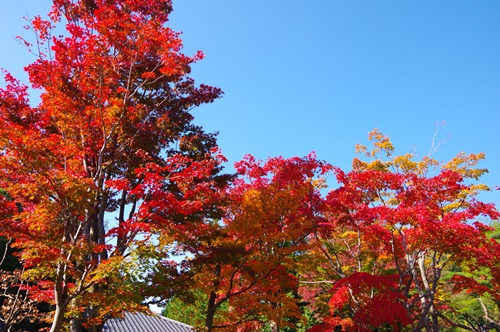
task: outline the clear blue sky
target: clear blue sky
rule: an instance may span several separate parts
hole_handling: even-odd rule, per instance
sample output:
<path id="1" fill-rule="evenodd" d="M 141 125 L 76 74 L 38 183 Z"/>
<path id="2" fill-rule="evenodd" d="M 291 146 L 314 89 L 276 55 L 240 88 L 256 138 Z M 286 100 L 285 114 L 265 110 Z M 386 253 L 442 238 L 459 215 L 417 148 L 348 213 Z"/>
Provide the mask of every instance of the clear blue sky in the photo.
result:
<path id="1" fill-rule="evenodd" d="M 488 159 L 481 164 L 491 172 L 482 181 L 491 186 L 500 186 L 500 2 L 496 0 L 385 1 L 315 0 L 259 0 L 245 1 L 223 0 L 174 0 L 174 12 L 171 17 L 171 27 L 182 32 L 186 53 L 190 54 L 203 49 L 207 58 L 194 66 L 192 75 L 198 82 L 220 87 L 226 92 L 223 98 L 196 111 L 197 122 L 209 130 L 220 132 L 219 144 L 231 163 L 250 153 L 261 159 L 279 155 L 288 157 L 316 151 L 319 158 L 349 170 L 356 143 L 367 143 L 367 133 L 376 127 L 393 139 L 398 154 L 416 151 L 421 158 L 428 154 L 437 123 L 446 122 L 438 131 L 437 141 L 444 141 L 433 157 L 444 162 L 460 152 L 474 153 L 485 152 Z M 0 5 L 0 66 L 22 77 L 19 68 L 33 60 L 14 39 L 15 35 L 24 34 L 22 16 L 46 12 L 51 2 L 47 0 L 17 0 Z M 480 196 L 484 200 L 500 204 L 500 191 Z"/>

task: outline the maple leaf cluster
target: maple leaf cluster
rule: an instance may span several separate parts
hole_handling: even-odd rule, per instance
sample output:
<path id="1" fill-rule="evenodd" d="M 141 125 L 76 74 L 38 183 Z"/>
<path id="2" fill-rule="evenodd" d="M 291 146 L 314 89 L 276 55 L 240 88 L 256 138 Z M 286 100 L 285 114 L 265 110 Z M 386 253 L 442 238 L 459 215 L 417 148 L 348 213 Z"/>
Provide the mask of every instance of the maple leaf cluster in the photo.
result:
<path id="1" fill-rule="evenodd" d="M 38 303 L 47 302 L 52 312 L 50 332 L 102 327 L 105 320 L 128 311 L 146 311 L 144 303 L 166 304 L 173 299 L 186 303 L 203 303 L 201 329 L 239 331 L 298 329 L 313 331 L 369 331 L 377 329 L 432 331 L 451 326 L 474 328 L 453 305 L 454 295 L 474 297 L 483 310 L 481 320 L 497 329 L 492 304 L 500 304 L 500 245 L 480 218 L 498 219 L 499 215 L 494 206 L 477 200 L 477 193 L 488 188 L 475 182 L 486 170 L 475 167 L 484 154 L 460 155 L 443 165 L 429 157 L 417 160 L 411 155 L 395 156 L 392 141 L 376 129 L 369 136 L 374 148 L 356 147 L 365 156 L 353 159 L 353 170 L 346 172 L 310 154 L 302 158 L 274 157 L 262 162 L 249 155 L 235 164 L 236 175 L 223 174 L 224 157 L 218 149 L 215 135 L 194 124 L 191 109 L 219 98 L 223 91 L 190 79 L 191 65 L 204 57 L 200 51 L 190 57 L 182 53 L 181 36 L 166 25 L 173 6 L 169 0 L 54 0 L 48 18 L 34 17 L 28 27 L 35 34 L 35 42 L 21 39 L 37 59 L 25 68 L 30 78 L 30 88 L 5 71 L 6 86 L 0 89 L 0 231 L 14 250 L 20 265 L 15 271 L 2 272 L 3 305 L 2 318 L 6 325 L 16 324 L 13 313 L 21 319 L 43 315 L 35 308 Z M 28 99 L 33 89 L 40 91 L 40 103 L 34 107 Z M 53 36 L 54 28 L 64 25 L 65 34 Z"/>

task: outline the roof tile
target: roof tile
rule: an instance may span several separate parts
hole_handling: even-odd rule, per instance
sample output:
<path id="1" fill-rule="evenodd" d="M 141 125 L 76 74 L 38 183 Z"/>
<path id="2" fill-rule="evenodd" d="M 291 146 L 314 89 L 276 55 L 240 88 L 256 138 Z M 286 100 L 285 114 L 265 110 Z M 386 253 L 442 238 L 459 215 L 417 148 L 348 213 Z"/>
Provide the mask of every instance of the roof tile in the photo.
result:
<path id="1" fill-rule="evenodd" d="M 134 313 L 126 312 L 123 318 L 112 318 L 106 321 L 104 325 L 103 332 L 193 332 L 192 326 L 161 316 L 156 314 L 149 315 L 138 312 Z"/>

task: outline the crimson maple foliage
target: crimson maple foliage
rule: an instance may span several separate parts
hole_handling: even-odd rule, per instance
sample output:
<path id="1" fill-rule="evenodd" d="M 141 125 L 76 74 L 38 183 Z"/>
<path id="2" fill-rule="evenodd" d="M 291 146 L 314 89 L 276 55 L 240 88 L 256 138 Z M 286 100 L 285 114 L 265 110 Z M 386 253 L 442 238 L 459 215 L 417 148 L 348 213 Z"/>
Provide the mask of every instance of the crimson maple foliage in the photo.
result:
<path id="1" fill-rule="evenodd" d="M 312 154 L 302 158 L 297 157 L 286 159 L 281 157 L 271 158 L 263 163 L 250 156 L 235 164 L 239 176 L 230 189 L 228 207 L 224 220 L 228 240 L 240 247 L 243 251 L 236 262 L 220 263 L 221 272 L 216 284 L 208 289 L 214 297 L 213 302 L 215 306 L 228 300 L 230 309 L 229 323 L 238 322 L 238 331 L 253 331 L 267 323 L 277 330 L 292 326 L 298 321 L 302 320 L 298 304 L 299 299 L 295 296 L 299 284 L 294 272 L 300 264 L 303 254 L 307 252 L 309 237 L 320 221 L 318 214 L 322 206 L 321 191 L 325 176 L 331 169 L 330 165 L 318 159 Z M 228 322 L 219 325 L 231 327 Z"/>
<path id="2" fill-rule="evenodd" d="M 460 155 L 447 164 L 443 165 L 436 175 L 428 175 L 436 162 L 428 158 L 420 162 L 413 161 L 411 156 L 394 157 L 392 144 L 387 137 L 376 131 L 372 135 L 375 147 L 369 156 L 377 156 L 381 152 L 390 157 L 386 162 L 378 157 L 369 164 L 355 158 L 353 165 L 355 169 L 348 174 L 337 168 L 336 175 L 340 186 L 328 194 L 325 212 L 328 222 L 318 239 L 318 255 L 326 258 L 321 264 L 328 272 L 322 276 L 334 281 L 332 296 L 329 303 L 331 316 L 313 330 L 329 330 L 338 326 L 351 331 L 368 330 L 389 324 L 395 331 L 409 325 L 413 331 L 437 331 L 451 321 L 446 315 L 447 297 L 441 295 L 445 287 L 442 282 L 442 273 L 453 264 L 468 264 L 473 271 L 483 267 L 489 268 L 496 280 L 492 285 L 498 285 L 498 269 L 495 257 L 500 247 L 499 243 L 488 238 L 486 234 L 489 227 L 475 220 L 481 215 L 494 219 L 500 217 L 493 205 L 482 203 L 474 198 L 477 191 L 486 187 L 466 183 L 467 178 L 478 178 L 485 170 L 473 168 L 482 155 Z M 465 288 L 474 289 L 472 283 L 461 283 L 456 279 L 456 292 Z M 494 287 L 484 291 L 498 292 Z"/>
<path id="3" fill-rule="evenodd" d="M 181 53 L 182 43 L 178 33 L 165 26 L 172 8 L 169 0 L 54 0 L 48 20 L 37 16 L 30 21 L 30 28 L 36 35 L 36 45 L 26 44 L 38 56 L 35 62 L 26 67 L 32 87 L 41 91 L 41 104 L 31 106 L 27 88 L 9 74 L 5 75 L 6 87 L 0 90 L 0 185 L 21 208 L 12 210 L 12 203 L 2 202 L 0 221 L 3 234 L 15 238 L 27 275 L 36 284 L 31 288 L 34 298 L 54 303 L 55 310 L 51 331 L 58 331 L 67 323 L 77 329 L 82 324 L 99 326 L 103 317 L 117 314 L 124 309 L 141 310 L 138 290 L 127 276 L 134 274 L 132 261 L 126 257 L 159 234 L 175 239 L 180 246 L 192 240 L 192 232 L 203 228 L 204 218 L 217 213 L 216 203 L 221 196 L 220 192 L 228 178 L 218 175 L 223 157 L 218 153 L 214 135 L 193 124 L 192 108 L 212 101 L 221 95 L 221 89 L 197 84 L 189 77 L 190 65 L 204 57 L 200 52 L 191 57 Z M 61 36 L 52 36 L 55 25 L 63 25 L 67 32 Z"/>
<path id="4" fill-rule="evenodd" d="M 264 163 L 249 155 L 234 165 L 239 176 L 229 188 L 225 203 L 225 210 L 221 220 L 213 225 L 211 236 L 198 237 L 197 251 L 192 251 L 188 261 L 189 269 L 184 275 L 184 289 L 196 289 L 203 293 L 206 307 L 205 320 L 197 325 L 207 330 L 242 331 L 255 331 L 267 325 L 277 330 L 294 326 L 295 322 L 303 321 L 298 304 L 297 290 L 299 285 L 294 271 L 305 257 L 301 256 L 307 251 L 309 235 L 318 223 L 317 214 L 322 203 L 320 190 L 323 177 L 332 167 L 310 155 L 303 158 L 271 158 Z M 166 280 L 165 285 L 167 298 L 174 280 Z M 177 297 L 189 302 L 191 293 L 184 294 L 178 292 Z M 161 277 L 151 282 L 152 287 L 161 285 Z M 170 262 L 165 262 L 165 266 L 171 266 Z"/>

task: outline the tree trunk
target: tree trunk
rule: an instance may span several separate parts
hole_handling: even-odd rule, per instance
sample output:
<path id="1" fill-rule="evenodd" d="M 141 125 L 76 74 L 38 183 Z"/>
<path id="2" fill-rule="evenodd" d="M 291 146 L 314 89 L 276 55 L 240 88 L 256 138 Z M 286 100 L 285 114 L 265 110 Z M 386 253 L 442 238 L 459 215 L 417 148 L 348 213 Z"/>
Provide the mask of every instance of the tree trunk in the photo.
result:
<path id="1" fill-rule="evenodd" d="M 208 332 L 212 331 L 213 324 L 213 320 L 215 313 L 216 307 L 215 309 L 216 292 L 212 291 L 209 297 L 207 312 L 207 315 L 205 323 Z"/>
<path id="2" fill-rule="evenodd" d="M 55 286 L 54 290 L 55 294 L 55 307 L 56 307 L 52 324 L 50 332 L 59 332 L 61 329 L 64 322 L 64 317 L 67 309 L 68 303 L 68 297 L 66 293 L 65 273 L 66 265 L 59 263 L 56 270 Z M 66 236 L 64 236 L 62 243 L 66 242 Z M 65 251 L 61 250 L 61 254 L 65 255 Z"/>
<path id="3" fill-rule="evenodd" d="M 66 307 L 61 305 L 62 304 L 56 304 L 56 308 L 55 312 L 54 317 L 50 331 L 51 332 L 58 332 L 61 330 L 64 320 L 64 315 L 66 311 Z"/>
<path id="4" fill-rule="evenodd" d="M 420 326 L 424 325 L 427 331 L 436 332 L 439 330 L 437 313 L 434 306 L 434 298 L 435 292 L 430 286 L 425 266 L 425 254 L 422 254 L 417 261 L 424 290 L 424 295 L 422 298 L 422 315 L 420 320 L 419 325 Z"/>
<path id="5" fill-rule="evenodd" d="M 207 311 L 207 315 L 205 324 L 208 332 L 211 332 L 213 327 L 213 321 L 216 309 L 216 292 L 220 282 L 219 280 L 221 272 L 221 267 L 218 263 L 215 268 L 215 278 L 213 283 L 214 289 L 211 293 L 209 297 Z"/>

